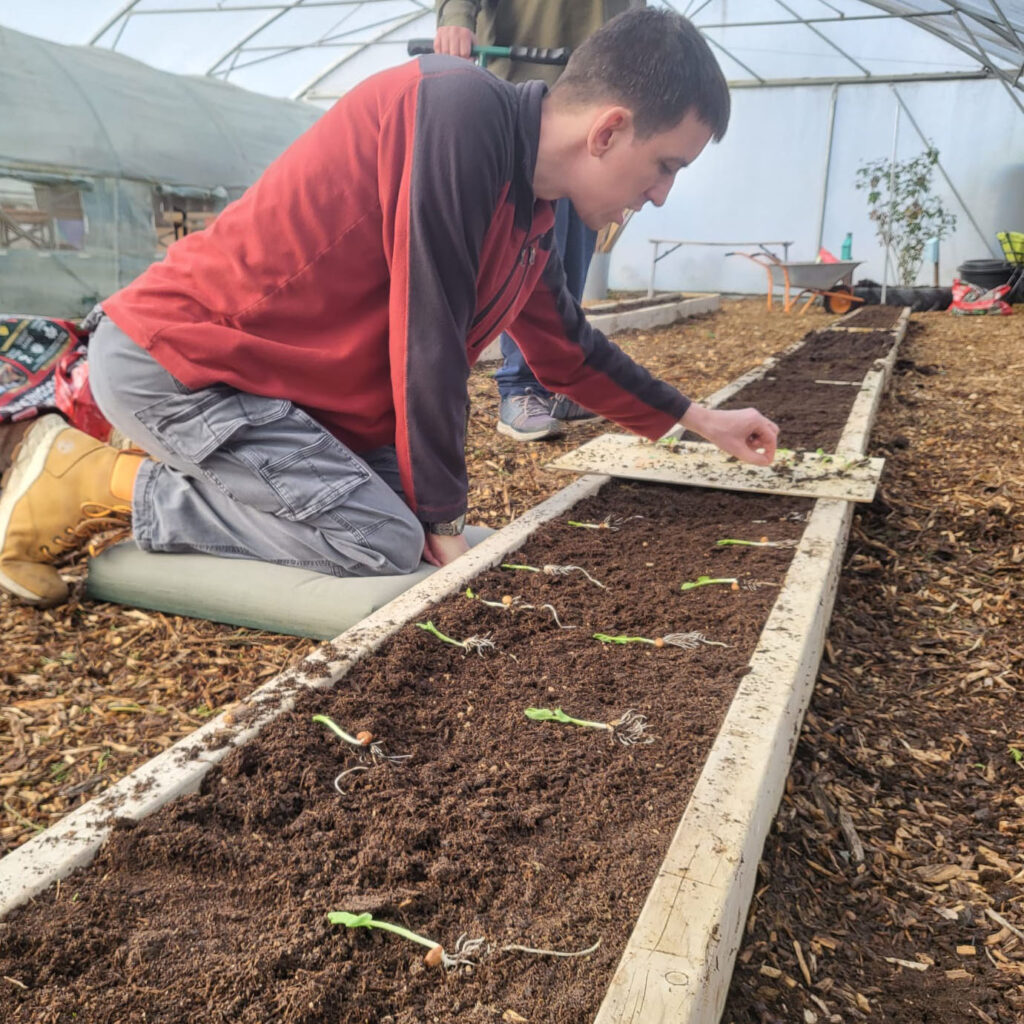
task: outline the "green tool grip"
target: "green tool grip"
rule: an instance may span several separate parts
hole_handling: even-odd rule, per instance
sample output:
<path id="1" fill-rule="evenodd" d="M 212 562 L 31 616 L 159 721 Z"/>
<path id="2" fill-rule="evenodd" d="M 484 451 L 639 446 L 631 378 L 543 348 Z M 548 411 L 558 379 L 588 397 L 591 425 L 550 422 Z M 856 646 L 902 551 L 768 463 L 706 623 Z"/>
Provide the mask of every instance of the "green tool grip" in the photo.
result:
<path id="1" fill-rule="evenodd" d="M 488 59 L 505 58 L 539 64 L 556 65 L 564 65 L 568 60 L 571 52 L 569 48 L 544 48 L 521 45 L 514 46 L 473 46 L 471 54 L 485 64 Z M 434 52 L 433 39 L 414 39 L 407 42 L 407 52 L 411 57 Z"/>

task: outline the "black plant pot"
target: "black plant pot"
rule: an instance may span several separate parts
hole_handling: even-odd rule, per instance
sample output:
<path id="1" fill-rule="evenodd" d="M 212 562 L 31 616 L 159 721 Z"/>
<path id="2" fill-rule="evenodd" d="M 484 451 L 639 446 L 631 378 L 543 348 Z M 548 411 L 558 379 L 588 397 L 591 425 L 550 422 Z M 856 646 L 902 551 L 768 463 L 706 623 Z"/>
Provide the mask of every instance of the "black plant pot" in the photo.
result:
<path id="1" fill-rule="evenodd" d="M 1010 281 L 1014 268 L 1012 264 L 1003 260 L 985 259 L 964 261 L 957 269 L 958 277 L 963 280 L 986 290 L 997 287 Z"/>

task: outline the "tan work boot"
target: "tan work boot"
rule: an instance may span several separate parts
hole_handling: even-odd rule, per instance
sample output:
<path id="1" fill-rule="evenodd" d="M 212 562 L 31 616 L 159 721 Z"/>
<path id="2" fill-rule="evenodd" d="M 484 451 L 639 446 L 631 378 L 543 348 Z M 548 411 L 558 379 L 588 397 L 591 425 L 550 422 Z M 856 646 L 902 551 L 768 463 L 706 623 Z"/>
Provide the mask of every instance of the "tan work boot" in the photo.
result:
<path id="1" fill-rule="evenodd" d="M 48 415 L 34 422 L 23 438 L 0 490 L 0 587 L 26 603 L 46 608 L 66 600 L 69 589 L 52 564 L 60 556 L 80 546 L 89 536 L 130 521 L 130 489 L 120 486 L 118 495 L 111 489 L 115 464 L 123 453 L 70 426 L 60 416 Z M 142 463 L 139 455 L 122 456 Z"/>

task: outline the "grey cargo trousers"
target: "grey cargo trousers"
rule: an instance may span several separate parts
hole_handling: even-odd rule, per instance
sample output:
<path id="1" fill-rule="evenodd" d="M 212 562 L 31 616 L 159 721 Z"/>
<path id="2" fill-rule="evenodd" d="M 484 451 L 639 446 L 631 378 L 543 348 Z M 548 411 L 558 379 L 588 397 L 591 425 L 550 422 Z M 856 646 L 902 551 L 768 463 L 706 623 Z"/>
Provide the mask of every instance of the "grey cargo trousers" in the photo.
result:
<path id="1" fill-rule="evenodd" d="M 142 549 L 157 552 L 200 552 L 225 557 L 255 559 L 336 576 L 407 574 L 418 567 L 424 544 L 423 528 L 401 496 L 395 451 L 390 445 L 358 456 L 292 402 L 253 395 L 220 385 L 193 391 L 184 386 L 106 317 L 90 337 L 89 374 L 93 395 L 108 421 L 156 460 L 144 462 L 136 480 L 133 498 L 133 536 Z"/>

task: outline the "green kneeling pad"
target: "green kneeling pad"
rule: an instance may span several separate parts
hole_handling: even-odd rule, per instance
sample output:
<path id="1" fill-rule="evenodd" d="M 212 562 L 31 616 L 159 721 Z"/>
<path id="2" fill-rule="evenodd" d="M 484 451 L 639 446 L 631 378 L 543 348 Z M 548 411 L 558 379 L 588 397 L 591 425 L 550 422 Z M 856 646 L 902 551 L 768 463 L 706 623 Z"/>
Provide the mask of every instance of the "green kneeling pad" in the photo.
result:
<path id="1" fill-rule="evenodd" d="M 144 552 L 131 540 L 110 548 L 89 562 L 87 594 L 90 598 L 283 634 L 326 640 L 335 637 L 434 572 L 436 568 L 424 562 L 413 574 L 341 578 L 258 561 L 222 558 L 201 554 L 161 554 Z M 471 547 L 495 532 L 489 528 L 470 526 L 464 531 Z"/>

